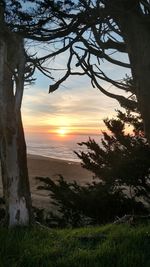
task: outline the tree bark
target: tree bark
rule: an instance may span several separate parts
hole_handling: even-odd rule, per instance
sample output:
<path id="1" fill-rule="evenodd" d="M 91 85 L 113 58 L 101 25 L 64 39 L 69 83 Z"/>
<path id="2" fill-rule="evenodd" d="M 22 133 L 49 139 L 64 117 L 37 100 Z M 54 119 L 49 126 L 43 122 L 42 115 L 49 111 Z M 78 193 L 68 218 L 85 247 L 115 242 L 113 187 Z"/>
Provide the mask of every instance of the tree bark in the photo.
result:
<path id="1" fill-rule="evenodd" d="M 150 145 L 150 36 L 149 21 L 145 18 L 143 16 L 138 9 L 139 8 L 135 6 L 133 9 L 125 10 L 119 15 L 115 16 L 115 19 L 118 23 L 127 46 L 127 50 L 129 57 L 131 65 L 131 70 L 136 90 L 136 95 L 138 103 L 139 109 L 143 118 L 144 123 L 144 127 L 145 133 Z"/>
<path id="2" fill-rule="evenodd" d="M 25 66 L 24 49 L 21 38 L 16 37 L 14 33 L 9 33 L 1 36 L 0 45 L 0 116 L 0 152 L 2 172 L 2 177 L 4 196 L 6 204 L 6 216 L 7 224 L 11 227 L 18 225 L 29 225 L 32 220 L 31 199 L 29 185 L 27 164 L 26 151 L 26 147 L 21 117 L 21 111 L 20 111 L 23 92 L 24 76 L 24 64 Z"/>

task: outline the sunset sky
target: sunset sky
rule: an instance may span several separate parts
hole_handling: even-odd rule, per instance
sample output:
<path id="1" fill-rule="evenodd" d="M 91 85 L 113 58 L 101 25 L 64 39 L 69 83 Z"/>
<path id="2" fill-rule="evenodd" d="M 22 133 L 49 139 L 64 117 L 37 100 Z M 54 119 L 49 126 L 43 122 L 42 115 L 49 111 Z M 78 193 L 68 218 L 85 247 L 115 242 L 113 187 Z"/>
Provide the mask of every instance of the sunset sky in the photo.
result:
<path id="1" fill-rule="evenodd" d="M 58 90 L 51 94 L 48 94 L 49 85 L 52 84 L 52 81 L 39 73 L 35 73 L 34 77 L 37 78 L 34 85 L 28 85 L 25 89 L 23 101 L 22 112 L 25 131 L 27 133 L 54 133 L 63 135 L 63 133 L 70 134 L 99 134 L 104 127 L 103 119 L 107 117 L 111 118 L 115 113 L 115 109 L 119 108 L 119 105 L 117 101 L 109 98 L 101 93 L 100 93 L 98 89 L 92 87 L 89 79 L 85 76 L 71 76 Z M 109 75 L 115 79 L 121 78 L 127 73 L 126 69 L 116 67 L 110 64 L 105 64 L 104 69 Z M 64 60 L 64 56 L 60 56 L 56 65 L 62 68 Z M 102 81 L 101 83 L 106 89 L 109 85 Z M 55 77 L 57 81 L 58 77 L 56 72 Z M 111 91 L 115 89 L 111 87 Z"/>
<path id="2" fill-rule="evenodd" d="M 97 89 L 93 89 L 90 85 L 89 81 L 86 81 L 86 78 L 74 77 L 65 83 L 65 87 L 62 87 L 58 90 L 52 94 L 48 94 L 48 89 L 50 82 L 48 79 L 46 79 L 39 74 L 36 84 L 25 89 L 22 112 L 23 110 L 23 118 L 25 130 L 29 132 L 48 132 L 52 133 L 57 132 L 61 129 L 65 129 L 68 133 L 95 134 L 99 133 L 104 127 L 102 120 L 107 117 L 111 117 L 114 112 L 115 108 L 119 107 L 117 101 L 112 100 L 100 93 Z"/>

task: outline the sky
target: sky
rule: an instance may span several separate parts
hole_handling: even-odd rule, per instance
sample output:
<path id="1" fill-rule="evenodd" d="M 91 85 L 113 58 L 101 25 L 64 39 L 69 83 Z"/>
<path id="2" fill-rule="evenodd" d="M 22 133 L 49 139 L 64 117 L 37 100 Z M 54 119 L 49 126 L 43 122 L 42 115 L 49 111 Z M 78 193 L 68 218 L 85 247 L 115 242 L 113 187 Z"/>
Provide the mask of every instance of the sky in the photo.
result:
<path id="1" fill-rule="evenodd" d="M 56 91 L 54 93 L 48 94 L 48 90 L 49 86 L 52 82 L 41 74 L 38 73 L 34 76 L 38 78 L 37 79 L 34 85 L 27 86 L 25 89 L 22 108 L 22 112 L 25 131 L 34 133 L 38 132 L 53 133 L 60 133 L 76 134 L 86 134 L 90 135 L 94 134 L 98 134 L 106 128 L 103 122 L 103 118 L 115 116 L 115 109 L 119 108 L 119 105 L 117 101 L 109 98 L 103 94 L 97 89 L 92 87 L 88 78 L 75 76 L 71 77 Z M 104 87 L 107 86 L 103 81 Z"/>
<path id="2" fill-rule="evenodd" d="M 119 103 L 115 100 L 108 97 L 103 94 L 97 89 L 92 87 L 90 80 L 87 76 L 72 76 L 63 83 L 58 90 L 48 95 L 49 85 L 54 82 L 42 74 L 37 71 L 34 75 L 36 80 L 34 85 L 29 85 L 25 87 L 22 109 L 23 122 L 26 133 L 46 133 L 63 135 L 68 134 L 68 135 L 75 134 L 83 134 L 92 135 L 99 134 L 106 129 L 102 119 L 111 118 L 116 115 L 115 109 L 120 109 Z M 101 62 L 102 69 L 108 76 L 118 80 L 124 77 L 128 70 L 109 63 Z M 59 68 L 63 69 L 67 61 L 67 54 L 62 54 L 53 61 L 49 62 L 49 67 Z M 38 51 L 38 55 L 42 56 L 46 54 L 47 47 L 41 46 Z M 37 45 L 30 43 L 30 51 L 33 54 L 37 53 Z M 105 83 L 107 82 L 101 81 L 101 84 L 106 90 L 111 86 Z M 54 76 L 57 81 L 60 77 L 60 73 L 55 70 Z M 128 62 L 127 58 L 121 54 L 118 59 Z M 108 90 L 116 91 L 114 87 Z"/>

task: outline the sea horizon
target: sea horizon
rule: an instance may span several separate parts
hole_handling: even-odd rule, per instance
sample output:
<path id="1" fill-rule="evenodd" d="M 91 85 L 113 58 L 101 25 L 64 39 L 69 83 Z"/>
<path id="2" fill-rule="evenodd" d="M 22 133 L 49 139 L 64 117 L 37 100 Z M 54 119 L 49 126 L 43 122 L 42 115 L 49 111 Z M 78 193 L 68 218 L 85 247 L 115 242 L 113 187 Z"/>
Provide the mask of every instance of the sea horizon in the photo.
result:
<path id="1" fill-rule="evenodd" d="M 57 136 L 56 134 L 38 133 L 27 133 L 25 134 L 26 138 L 27 150 L 27 154 L 43 156 L 56 159 L 66 160 L 79 162 L 81 161 L 74 152 L 75 151 L 79 152 L 80 150 L 83 151 L 87 151 L 86 147 L 84 146 L 79 146 L 78 143 L 85 142 L 89 140 L 89 137 L 93 139 L 97 142 L 101 142 L 101 134 L 97 135 L 91 134 L 92 135 L 82 134 L 73 134 L 65 136 Z"/>

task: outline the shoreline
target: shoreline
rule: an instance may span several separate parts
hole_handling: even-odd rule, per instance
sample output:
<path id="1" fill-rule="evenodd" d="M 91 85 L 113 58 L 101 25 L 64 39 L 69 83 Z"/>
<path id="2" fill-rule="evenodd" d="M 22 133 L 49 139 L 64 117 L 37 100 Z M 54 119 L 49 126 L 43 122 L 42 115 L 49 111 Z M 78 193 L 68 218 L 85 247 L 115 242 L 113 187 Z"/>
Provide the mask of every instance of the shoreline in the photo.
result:
<path id="1" fill-rule="evenodd" d="M 43 159 L 49 159 L 55 161 L 59 161 L 68 162 L 70 164 L 71 163 L 75 164 L 75 163 L 79 164 L 82 162 L 79 161 L 66 159 L 60 158 L 51 157 L 37 154 L 32 154 L 28 153 L 27 155 L 27 159 L 30 158 L 34 158 L 38 159 L 36 158 Z"/>
<path id="2" fill-rule="evenodd" d="M 27 154 L 27 160 L 29 175 L 29 177 L 44 176 L 50 176 L 54 177 L 54 178 L 60 174 L 67 177 L 63 177 L 68 180 L 73 181 L 74 179 L 80 181 L 82 184 L 83 180 L 88 181 L 89 181 L 90 178 L 92 174 L 91 172 L 85 169 L 81 166 L 81 162 L 63 159 L 58 159 L 46 156 L 37 155 L 33 154 Z"/>

